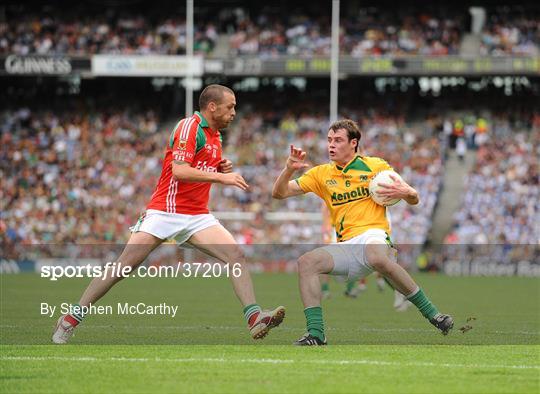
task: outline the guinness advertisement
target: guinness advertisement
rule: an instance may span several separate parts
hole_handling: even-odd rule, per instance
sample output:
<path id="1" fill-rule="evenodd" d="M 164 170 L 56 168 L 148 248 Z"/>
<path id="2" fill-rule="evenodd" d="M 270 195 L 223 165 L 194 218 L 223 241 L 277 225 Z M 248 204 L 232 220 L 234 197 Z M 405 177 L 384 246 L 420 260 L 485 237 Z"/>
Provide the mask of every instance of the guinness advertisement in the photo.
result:
<path id="1" fill-rule="evenodd" d="M 67 75 L 79 72 L 90 71 L 91 65 L 90 58 L 74 58 L 63 56 L 47 56 L 31 55 L 27 56 L 9 55 L 10 56 L 0 58 L 0 62 L 1 66 L 0 73 L 11 75 L 47 75 L 52 76 Z"/>
<path id="2" fill-rule="evenodd" d="M 125 55 L 93 55 L 91 64 L 92 74 L 96 76 L 113 76 L 136 77 L 152 77 L 156 76 L 169 77 L 182 77 L 190 74 L 193 76 L 202 76 L 204 69 L 203 58 L 199 56 L 195 56 L 191 58 L 184 56 Z"/>
<path id="3" fill-rule="evenodd" d="M 151 77 L 158 76 L 183 77 L 189 74 L 196 76 L 222 74 L 230 76 L 301 76 L 328 77 L 331 69 L 331 60 L 327 58 L 299 58 L 284 56 L 271 59 L 263 59 L 256 57 L 234 57 L 205 59 L 199 55 L 190 60 L 185 56 L 156 56 L 96 55 L 84 57 L 33 55 L 24 56 L 9 55 L 0 58 L 0 75 L 53 76 L 59 76 L 83 73 L 90 76 Z M 342 75 L 382 76 L 431 75 L 527 75 L 536 76 L 540 75 L 540 57 L 515 57 L 467 58 L 456 56 L 434 57 L 372 57 L 356 58 L 344 56 L 340 58 L 339 70 Z"/>

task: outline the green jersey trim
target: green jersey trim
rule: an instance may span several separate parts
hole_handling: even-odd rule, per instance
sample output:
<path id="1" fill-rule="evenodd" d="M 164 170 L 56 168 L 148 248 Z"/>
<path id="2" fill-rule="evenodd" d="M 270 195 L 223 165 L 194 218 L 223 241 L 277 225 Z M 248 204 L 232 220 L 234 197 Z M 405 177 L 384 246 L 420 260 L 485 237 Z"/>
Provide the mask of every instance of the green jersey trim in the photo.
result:
<path id="1" fill-rule="evenodd" d="M 388 245 L 393 248 L 394 248 L 394 245 L 389 234 L 387 233 L 385 233 L 386 237 L 385 240 L 387 244 Z"/>
<path id="2" fill-rule="evenodd" d="M 205 145 L 207 140 L 206 137 L 205 133 L 201 125 L 202 124 L 199 124 L 196 137 L 196 147 L 195 152 L 198 153 Z"/>
<path id="3" fill-rule="evenodd" d="M 345 215 L 344 215 L 339 223 L 339 229 L 336 228 L 336 237 L 338 242 L 340 242 L 341 241 L 343 237 L 342 233 L 344 229 L 344 225 Z"/>
<path id="4" fill-rule="evenodd" d="M 199 125 L 204 128 L 208 128 L 209 126 L 208 122 L 207 121 L 202 115 L 199 111 L 195 111 L 195 114 L 200 117 L 201 121 L 200 121 Z"/>
<path id="5" fill-rule="evenodd" d="M 359 156 L 356 156 L 354 160 L 350 163 L 343 169 L 343 173 L 347 173 L 349 170 L 354 169 L 352 170 L 366 171 L 370 172 L 372 171 L 369 167 L 365 162 L 361 160 Z"/>

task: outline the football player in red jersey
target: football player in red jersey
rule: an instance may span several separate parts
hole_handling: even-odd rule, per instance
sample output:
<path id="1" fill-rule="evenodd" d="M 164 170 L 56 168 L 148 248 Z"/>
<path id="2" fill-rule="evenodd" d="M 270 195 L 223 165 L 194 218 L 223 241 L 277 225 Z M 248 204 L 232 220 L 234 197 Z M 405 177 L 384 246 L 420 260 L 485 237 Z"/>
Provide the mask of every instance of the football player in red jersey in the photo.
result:
<path id="1" fill-rule="evenodd" d="M 160 178 L 145 213 L 131 229 L 132 234 L 118 260 L 119 265 L 135 268 L 141 264 L 152 251 L 167 239 L 174 238 L 178 244 L 186 242 L 209 255 L 229 264 L 240 264 L 240 276 L 231 275 L 234 290 L 244 308 L 244 313 L 252 338 L 259 339 L 265 337 L 268 331 L 281 323 L 285 314 L 284 306 L 270 311 L 263 311 L 257 303 L 250 274 L 246 266 L 243 252 L 231 235 L 208 210 L 208 202 L 211 184 L 215 183 L 237 187 L 245 191 L 249 186 L 241 175 L 233 171 L 232 162 L 222 158 L 221 135 L 219 130 L 228 127 L 235 117 L 236 100 L 234 92 L 225 86 L 213 84 L 206 87 L 202 92 L 199 99 L 200 112 L 179 121 L 171 133 L 165 154 Z M 74 330 L 84 317 L 84 309 L 104 296 L 124 275 L 106 275 L 94 278 L 83 294 L 78 304 L 72 305 L 71 313 L 59 317 L 52 339 L 54 343 L 62 344 L 68 341 Z"/>

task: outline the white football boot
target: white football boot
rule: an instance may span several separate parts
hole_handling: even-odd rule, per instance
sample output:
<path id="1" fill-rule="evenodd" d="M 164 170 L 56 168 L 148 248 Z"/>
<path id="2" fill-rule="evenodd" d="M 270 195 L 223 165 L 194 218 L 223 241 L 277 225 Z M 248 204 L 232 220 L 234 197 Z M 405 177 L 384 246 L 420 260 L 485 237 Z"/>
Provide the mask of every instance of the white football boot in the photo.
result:
<path id="1" fill-rule="evenodd" d="M 74 332 L 75 327 L 65 320 L 66 315 L 62 315 L 58 320 L 54 330 L 52 338 L 52 342 L 56 344 L 66 344 L 73 335 L 73 330 Z"/>

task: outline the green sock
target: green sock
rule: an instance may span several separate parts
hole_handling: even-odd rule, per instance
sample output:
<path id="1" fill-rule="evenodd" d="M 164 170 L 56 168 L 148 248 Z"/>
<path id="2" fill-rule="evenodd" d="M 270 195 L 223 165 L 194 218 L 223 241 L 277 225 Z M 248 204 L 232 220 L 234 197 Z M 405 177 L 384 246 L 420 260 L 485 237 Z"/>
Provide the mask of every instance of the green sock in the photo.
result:
<path id="1" fill-rule="evenodd" d="M 356 284 L 356 280 L 348 280 L 346 284 L 346 291 L 349 292 L 355 288 Z"/>
<path id="2" fill-rule="evenodd" d="M 321 285 L 321 289 L 324 293 L 324 291 L 329 291 L 329 283 L 324 283 Z"/>
<path id="3" fill-rule="evenodd" d="M 325 338 L 324 331 L 324 325 L 322 313 L 322 309 L 319 305 L 315 307 L 311 307 L 304 309 L 304 313 L 306 317 L 307 325 L 307 330 L 311 335 L 317 337 L 323 342 Z"/>
<path id="4" fill-rule="evenodd" d="M 440 312 L 438 310 L 432 303 L 425 294 L 421 288 L 416 288 L 418 289 L 406 297 L 409 301 L 415 305 L 424 317 L 428 319 L 431 319 Z"/>
<path id="5" fill-rule="evenodd" d="M 251 304 L 246 306 L 243 310 L 244 316 L 249 326 L 250 325 L 251 325 L 255 319 L 255 318 L 261 311 L 261 307 L 257 304 Z"/>

